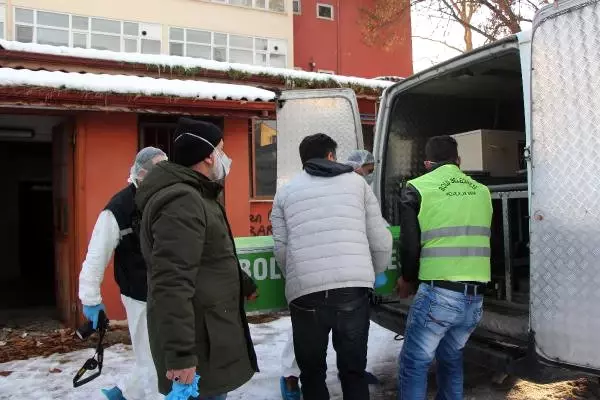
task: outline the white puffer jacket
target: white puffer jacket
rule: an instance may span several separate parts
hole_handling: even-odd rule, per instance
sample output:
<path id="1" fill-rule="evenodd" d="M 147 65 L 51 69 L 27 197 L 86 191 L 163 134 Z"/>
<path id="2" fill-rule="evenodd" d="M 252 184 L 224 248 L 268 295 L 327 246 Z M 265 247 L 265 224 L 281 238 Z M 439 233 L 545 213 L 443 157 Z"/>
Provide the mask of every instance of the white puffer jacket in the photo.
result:
<path id="1" fill-rule="evenodd" d="M 383 272 L 391 262 L 392 246 L 392 237 L 381 214 L 377 199 L 366 181 L 349 167 L 324 160 L 308 162 L 305 170 L 277 191 L 271 216 L 276 259 L 286 279 L 286 296 L 288 302 L 311 293 L 345 287 L 373 287 L 375 274 Z"/>

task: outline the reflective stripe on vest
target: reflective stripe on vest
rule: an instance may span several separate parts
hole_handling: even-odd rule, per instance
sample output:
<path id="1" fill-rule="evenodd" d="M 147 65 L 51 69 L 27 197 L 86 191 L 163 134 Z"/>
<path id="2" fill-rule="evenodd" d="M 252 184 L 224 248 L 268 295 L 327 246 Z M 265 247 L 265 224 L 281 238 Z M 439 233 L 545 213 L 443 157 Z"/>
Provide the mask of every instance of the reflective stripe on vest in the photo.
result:
<path id="1" fill-rule="evenodd" d="M 421 258 L 440 257 L 490 257 L 491 252 L 489 247 L 428 247 L 421 250 Z"/>
<path id="2" fill-rule="evenodd" d="M 127 228 L 125 229 L 120 231 L 120 237 L 122 238 L 127 235 L 133 233 L 133 229 L 131 228 Z"/>
<path id="3" fill-rule="evenodd" d="M 463 236 L 484 236 L 491 237 L 491 230 L 489 227 L 475 226 L 457 226 L 453 227 L 447 227 L 434 229 L 421 233 L 421 242 L 425 242 L 433 239 L 442 237 Z"/>

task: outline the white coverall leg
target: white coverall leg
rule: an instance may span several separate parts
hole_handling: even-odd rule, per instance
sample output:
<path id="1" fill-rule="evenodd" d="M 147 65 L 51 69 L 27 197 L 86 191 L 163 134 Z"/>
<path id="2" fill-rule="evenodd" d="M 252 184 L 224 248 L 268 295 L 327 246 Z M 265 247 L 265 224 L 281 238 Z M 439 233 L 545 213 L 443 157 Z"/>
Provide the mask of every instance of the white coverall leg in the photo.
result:
<path id="1" fill-rule="evenodd" d="M 121 296 L 122 303 L 124 304 L 135 358 L 135 365 L 130 375 L 122 378 L 120 388 L 126 400 L 149 400 L 157 398 L 162 398 L 158 391 L 158 385 L 156 371 L 150 350 L 147 326 L 146 303 L 125 296 Z M 82 304 L 91 306 L 101 304 L 102 300 L 100 288 L 106 268 L 115 249 L 118 245 L 120 240 L 120 233 L 118 224 L 112 212 L 104 210 L 99 216 L 93 231 L 88 250 L 80 275 L 79 294 Z"/>
<path id="2" fill-rule="evenodd" d="M 145 391 L 149 391 L 150 396 L 156 393 L 158 385 L 156 371 L 150 349 L 147 325 L 146 303 L 121 295 L 121 298 L 126 310 L 128 325 L 135 357 L 135 365 L 132 371 L 125 381 L 122 388 L 123 396 L 128 400 L 142 400 L 148 398 Z"/>
<path id="3" fill-rule="evenodd" d="M 293 332 L 291 328 L 290 328 L 287 341 L 282 353 L 281 359 L 282 371 L 281 376 L 285 377 L 289 377 L 291 376 L 299 378 L 300 374 L 300 371 L 295 358 L 293 339 Z"/>

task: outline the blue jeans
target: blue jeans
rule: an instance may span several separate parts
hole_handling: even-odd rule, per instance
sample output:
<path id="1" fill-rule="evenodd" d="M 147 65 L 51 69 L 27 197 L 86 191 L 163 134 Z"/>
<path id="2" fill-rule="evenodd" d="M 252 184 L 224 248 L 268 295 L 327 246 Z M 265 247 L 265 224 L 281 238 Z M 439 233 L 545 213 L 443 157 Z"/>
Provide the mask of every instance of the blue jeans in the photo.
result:
<path id="1" fill-rule="evenodd" d="M 437 374 L 438 392 L 435 400 L 463 400 L 463 350 L 470 336 L 482 318 L 483 295 L 473 296 L 432 286 L 421 283 L 408 316 L 403 345 L 399 359 L 398 400 L 423 400 L 427 398 L 427 380 L 429 367 L 435 357 L 437 361 Z"/>

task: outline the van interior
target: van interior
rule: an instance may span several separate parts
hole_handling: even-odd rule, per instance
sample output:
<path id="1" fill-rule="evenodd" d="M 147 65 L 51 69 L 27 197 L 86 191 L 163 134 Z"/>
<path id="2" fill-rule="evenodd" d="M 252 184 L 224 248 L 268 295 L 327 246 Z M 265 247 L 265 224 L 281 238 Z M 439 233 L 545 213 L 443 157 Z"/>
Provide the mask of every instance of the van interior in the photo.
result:
<path id="1" fill-rule="evenodd" d="M 401 188 L 407 181 L 424 173 L 425 145 L 429 137 L 444 134 L 456 135 L 462 170 L 478 181 L 489 186 L 492 193 L 494 213 L 491 239 L 492 281 L 486 292 L 486 311 L 481 326 L 489 335 L 496 337 L 506 336 L 526 342 L 528 326 L 529 276 L 529 237 L 526 162 L 523 157 L 525 145 L 525 121 L 521 69 L 518 49 L 515 47 L 499 55 L 470 64 L 467 68 L 451 71 L 434 79 L 427 80 L 398 94 L 393 103 L 382 169 L 383 173 L 382 206 L 385 218 L 393 225 L 399 225 L 398 201 Z M 409 302 L 386 306 L 406 315 Z"/>

